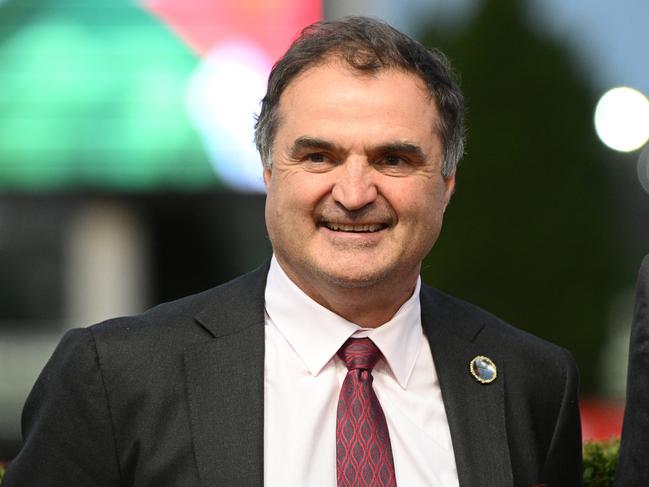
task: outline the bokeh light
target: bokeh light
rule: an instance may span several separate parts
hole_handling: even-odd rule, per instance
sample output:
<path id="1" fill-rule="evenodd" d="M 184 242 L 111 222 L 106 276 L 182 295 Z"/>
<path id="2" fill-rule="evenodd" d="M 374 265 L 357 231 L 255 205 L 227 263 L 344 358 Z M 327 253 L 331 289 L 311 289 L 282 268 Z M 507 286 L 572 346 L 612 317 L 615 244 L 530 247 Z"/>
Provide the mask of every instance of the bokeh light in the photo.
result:
<path id="1" fill-rule="evenodd" d="M 638 91 L 628 87 L 618 87 L 610 90 L 601 97 L 596 107 L 594 121 L 597 134 L 604 144 L 617 151 L 630 152 L 638 149 L 644 145 L 649 138 L 649 99 L 643 94 Z"/>
<path id="2" fill-rule="evenodd" d="M 0 40 L 0 190 L 29 191 L 61 191 L 91 189 L 115 191 L 143 191 L 167 188 L 194 190 L 215 187 L 218 182 L 210 166 L 209 158 L 185 110 L 185 93 L 191 75 L 201 58 L 155 18 L 135 5 L 125 2 L 115 6 L 113 0 L 101 0 L 89 8 L 59 6 L 55 0 L 24 8 L 24 24 Z"/>
<path id="3" fill-rule="evenodd" d="M 254 144 L 254 117 L 260 108 L 259 102 L 265 94 L 267 73 L 271 70 L 272 62 L 265 51 L 250 42 L 240 41 L 218 45 L 203 60 L 193 74 L 188 87 L 188 109 L 190 118 L 200 134 L 208 151 L 213 168 L 221 180 L 233 188 L 242 191 L 263 192 L 262 165 Z"/>

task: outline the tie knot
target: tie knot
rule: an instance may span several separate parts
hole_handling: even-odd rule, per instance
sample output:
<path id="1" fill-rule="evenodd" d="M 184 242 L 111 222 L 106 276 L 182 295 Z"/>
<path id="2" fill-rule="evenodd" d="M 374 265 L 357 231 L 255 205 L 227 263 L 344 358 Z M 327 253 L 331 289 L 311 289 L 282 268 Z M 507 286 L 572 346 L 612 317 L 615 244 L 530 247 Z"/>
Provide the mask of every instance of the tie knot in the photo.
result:
<path id="1" fill-rule="evenodd" d="M 371 371 L 381 356 L 381 353 L 377 346 L 368 338 L 349 338 L 338 351 L 338 355 L 346 364 L 348 370 L 361 369 Z"/>

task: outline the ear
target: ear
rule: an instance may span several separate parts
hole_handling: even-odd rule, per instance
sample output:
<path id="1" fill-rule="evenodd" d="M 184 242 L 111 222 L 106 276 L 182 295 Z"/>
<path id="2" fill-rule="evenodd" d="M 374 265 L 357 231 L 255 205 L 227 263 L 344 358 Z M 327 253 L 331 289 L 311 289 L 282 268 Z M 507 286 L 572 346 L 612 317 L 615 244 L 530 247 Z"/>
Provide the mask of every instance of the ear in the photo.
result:
<path id="1" fill-rule="evenodd" d="M 445 189 L 445 203 L 444 208 L 449 204 L 451 198 L 454 193 L 456 180 L 455 179 L 455 173 L 447 177 L 444 177 Z"/>
<path id="2" fill-rule="evenodd" d="M 268 190 L 272 173 L 272 169 L 270 169 L 266 167 L 264 167 L 263 173 L 263 177 L 266 189 Z"/>

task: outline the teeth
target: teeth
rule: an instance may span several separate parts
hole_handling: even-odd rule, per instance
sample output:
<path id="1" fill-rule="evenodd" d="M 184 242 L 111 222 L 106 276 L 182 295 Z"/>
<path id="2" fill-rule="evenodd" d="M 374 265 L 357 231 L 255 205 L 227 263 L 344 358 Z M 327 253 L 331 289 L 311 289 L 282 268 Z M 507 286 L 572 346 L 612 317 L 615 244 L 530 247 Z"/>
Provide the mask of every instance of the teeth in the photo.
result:
<path id="1" fill-rule="evenodd" d="M 375 232 L 383 228 L 383 224 L 369 224 L 357 225 L 341 224 L 329 222 L 325 224 L 328 228 L 334 231 L 357 232 Z"/>

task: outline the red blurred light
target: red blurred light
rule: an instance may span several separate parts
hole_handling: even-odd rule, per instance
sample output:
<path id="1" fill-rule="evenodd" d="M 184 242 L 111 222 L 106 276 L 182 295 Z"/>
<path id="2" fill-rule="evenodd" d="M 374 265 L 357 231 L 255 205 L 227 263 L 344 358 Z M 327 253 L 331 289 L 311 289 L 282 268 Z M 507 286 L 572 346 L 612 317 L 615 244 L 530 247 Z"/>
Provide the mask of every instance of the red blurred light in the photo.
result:
<path id="1" fill-rule="evenodd" d="M 161 19 L 190 46 L 201 55 L 209 51 L 212 47 L 225 41 L 242 40 L 252 41 L 268 52 L 271 59 L 276 60 L 284 53 L 301 29 L 322 17 L 322 0 L 143 0 L 143 7 Z"/>
<path id="2" fill-rule="evenodd" d="M 580 404 L 582 431 L 582 437 L 584 441 L 591 440 L 605 440 L 620 436 L 624 411 L 624 402 L 591 398 L 581 398 Z"/>

